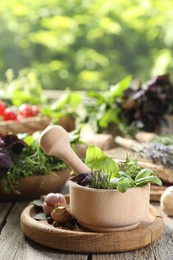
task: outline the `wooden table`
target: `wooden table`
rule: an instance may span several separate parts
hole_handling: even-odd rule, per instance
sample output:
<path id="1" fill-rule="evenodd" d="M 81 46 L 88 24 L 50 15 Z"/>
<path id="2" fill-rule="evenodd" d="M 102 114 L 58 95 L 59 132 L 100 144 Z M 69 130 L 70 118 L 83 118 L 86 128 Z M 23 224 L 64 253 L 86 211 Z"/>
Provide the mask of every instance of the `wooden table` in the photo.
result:
<path id="1" fill-rule="evenodd" d="M 32 241 L 24 235 L 20 227 L 20 215 L 23 209 L 31 202 L 28 201 L 24 202 L 7 202 L 9 203 L 1 202 L 0 205 L 0 228 L 1 232 L 0 237 L 0 260 L 33 260 L 62 259 L 66 260 L 70 259 L 89 260 L 89 259 L 96 260 L 105 259 L 128 260 L 146 260 L 173 260 L 173 218 L 169 218 L 164 215 L 165 230 L 161 238 L 152 244 L 146 247 L 139 250 L 128 252 L 121 253 L 117 253 L 91 254 L 92 253 L 84 254 L 78 253 L 64 252 L 60 251 L 46 247 Z M 154 203 L 155 207 L 159 208 L 159 203 Z"/>

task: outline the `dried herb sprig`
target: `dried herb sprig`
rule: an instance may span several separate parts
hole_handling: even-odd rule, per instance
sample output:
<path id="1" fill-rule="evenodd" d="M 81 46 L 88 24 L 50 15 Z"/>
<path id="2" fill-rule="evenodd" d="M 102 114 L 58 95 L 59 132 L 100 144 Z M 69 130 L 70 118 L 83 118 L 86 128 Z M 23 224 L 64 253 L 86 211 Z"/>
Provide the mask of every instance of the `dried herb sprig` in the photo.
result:
<path id="1" fill-rule="evenodd" d="M 165 166 L 169 168 L 173 168 L 173 145 L 170 145 L 168 146 L 164 144 L 160 143 L 156 143 L 152 142 L 153 143 L 149 143 L 143 147 L 143 148 L 140 152 L 140 154 L 146 158 L 151 160 L 155 163 L 158 163 Z"/>

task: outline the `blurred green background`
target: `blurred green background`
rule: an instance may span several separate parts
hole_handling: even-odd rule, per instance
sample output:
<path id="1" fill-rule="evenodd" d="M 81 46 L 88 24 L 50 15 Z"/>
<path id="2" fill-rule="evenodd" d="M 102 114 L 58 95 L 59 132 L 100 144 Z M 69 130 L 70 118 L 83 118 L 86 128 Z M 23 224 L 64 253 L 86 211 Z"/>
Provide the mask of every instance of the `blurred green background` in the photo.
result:
<path id="1" fill-rule="evenodd" d="M 145 81 L 155 75 L 167 73 L 171 74 L 173 67 L 172 57 L 173 45 L 173 15 L 172 0 L 113 0 L 109 1 L 105 0 L 25 0 L 7 0 L 0 3 L 0 81 L 4 81 L 6 71 L 11 67 L 14 71 L 16 77 L 22 69 L 32 69 L 37 72 L 43 89 L 51 89 L 62 90 L 66 88 L 73 90 L 106 90 L 109 86 L 114 84 L 126 76 L 131 74 L 133 78 Z"/>

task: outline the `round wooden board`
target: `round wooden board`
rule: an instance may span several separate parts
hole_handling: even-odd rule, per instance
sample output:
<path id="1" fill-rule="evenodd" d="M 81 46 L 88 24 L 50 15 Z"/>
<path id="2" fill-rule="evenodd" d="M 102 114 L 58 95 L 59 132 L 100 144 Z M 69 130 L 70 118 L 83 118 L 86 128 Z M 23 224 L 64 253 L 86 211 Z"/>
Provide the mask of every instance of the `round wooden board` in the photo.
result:
<path id="1" fill-rule="evenodd" d="M 166 185 L 162 186 L 152 185 L 154 184 L 151 185 L 150 194 L 150 201 L 155 202 L 160 202 L 160 199 L 165 190 L 170 186 L 164 186 Z"/>
<path id="2" fill-rule="evenodd" d="M 138 227 L 133 230 L 129 231 L 106 232 L 104 233 L 94 232 L 83 230 L 78 229 L 74 230 L 67 230 L 56 228 L 52 225 L 48 224 L 46 220 L 37 221 L 33 217 L 36 213 L 36 207 L 33 205 L 29 205 L 22 212 L 20 221 L 22 230 L 27 237 L 36 242 L 43 245 L 56 249 L 73 252 L 93 253 L 114 252 L 118 252 L 129 251 L 141 248 L 146 246 L 150 244 L 159 239 L 163 232 L 164 228 L 163 218 L 155 207 L 150 206 L 149 213 L 147 217 Z"/>

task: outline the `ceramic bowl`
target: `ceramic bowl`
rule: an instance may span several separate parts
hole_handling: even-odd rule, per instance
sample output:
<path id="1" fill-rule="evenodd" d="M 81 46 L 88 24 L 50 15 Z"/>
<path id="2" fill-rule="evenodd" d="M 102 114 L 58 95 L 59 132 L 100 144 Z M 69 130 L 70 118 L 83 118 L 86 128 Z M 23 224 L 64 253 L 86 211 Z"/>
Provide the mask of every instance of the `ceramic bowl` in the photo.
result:
<path id="1" fill-rule="evenodd" d="M 96 189 L 82 186 L 72 181 L 69 181 L 70 203 L 70 210 L 72 214 L 80 223 L 84 227 L 90 230 L 95 231 L 99 231 L 103 232 L 111 231 L 130 230 L 136 228 L 140 224 L 141 220 L 147 216 L 149 209 L 150 188 L 149 184 L 142 187 L 137 187 L 128 189 L 125 193 L 118 192 L 117 190 L 113 190 Z"/>

